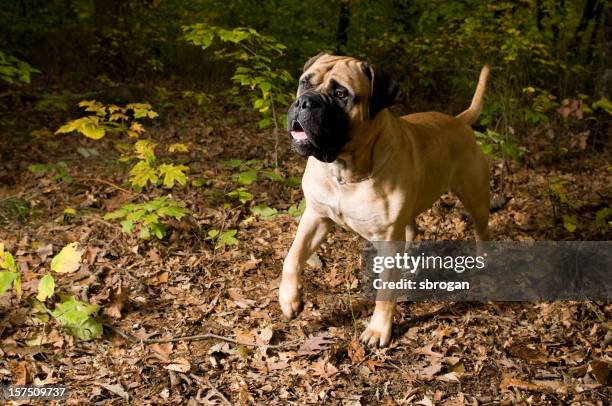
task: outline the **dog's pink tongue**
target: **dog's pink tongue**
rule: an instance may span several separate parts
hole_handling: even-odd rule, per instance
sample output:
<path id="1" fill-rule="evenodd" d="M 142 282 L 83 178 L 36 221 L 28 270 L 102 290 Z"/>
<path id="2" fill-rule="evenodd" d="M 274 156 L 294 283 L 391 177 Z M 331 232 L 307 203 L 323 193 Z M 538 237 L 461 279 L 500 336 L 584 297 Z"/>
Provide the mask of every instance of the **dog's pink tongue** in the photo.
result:
<path id="1" fill-rule="evenodd" d="M 294 139 L 299 140 L 303 140 L 307 139 L 307 136 L 305 132 L 303 131 L 291 131 L 291 134 Z"/>

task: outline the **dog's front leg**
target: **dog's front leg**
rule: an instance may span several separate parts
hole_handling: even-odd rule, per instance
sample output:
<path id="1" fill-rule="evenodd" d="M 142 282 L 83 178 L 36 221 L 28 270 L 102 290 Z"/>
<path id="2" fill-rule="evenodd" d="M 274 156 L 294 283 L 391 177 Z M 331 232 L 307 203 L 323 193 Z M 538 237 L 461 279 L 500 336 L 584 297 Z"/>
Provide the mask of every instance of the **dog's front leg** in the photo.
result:
<path id="1" fill-rule="evenodd" d="M 298 315 L 302 308 L 302 295 L 301 272 L 305 263 L 323 241 L 331 227 L 331 221 L 327 218 L 321 216 L 312 209 L 307 207 L 303 214 L 299 223 L 296 235 L 283 264 L 282 279 L 279 288 L 279 302 L 281 310 L 286 318 L 290 319 Z"/>
<path id="2" fill-rule="evenodd" d="M 374 312 L 367 327 L 361 335 L 360 339 L 365 345 L 384 347 L 390 343 L 394 313 L 398 296 L 396 290 L 385 290 L 378 290 Z M 413 220 L 405 227 L 401 227 L 397 226 L 381 239 L 383 241 L 388 241 L 377 254 L 386 257 L 396 255 L 395 248 L 398 247 L 389 241 L 412 241 L 417 230 L 416 224 Z M 381 275 L 383 280 L 387 282 L 399 280 L 401 275 L 398 269 L 388 269 Z"/>
<path id="3" fill-rule="evenodd" d="M 378 301 L 377 299 L 374 312 L 366 329 L 361 335 L 360 338 L 363 343 L 372 346 L 386 347 L 389 344 L 391 336 L 394 311 L 396 305 L 396 301 Z"/>

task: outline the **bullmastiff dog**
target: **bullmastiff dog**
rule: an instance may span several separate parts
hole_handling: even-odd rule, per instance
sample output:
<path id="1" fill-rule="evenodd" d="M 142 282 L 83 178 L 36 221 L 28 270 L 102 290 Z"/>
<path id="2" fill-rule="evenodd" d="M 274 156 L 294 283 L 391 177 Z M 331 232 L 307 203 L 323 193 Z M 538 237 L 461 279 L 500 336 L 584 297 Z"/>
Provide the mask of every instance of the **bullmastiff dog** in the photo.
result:
<path id="1" fill-rule="evenodd" d="M 293 242 L 284 261 L 279 292 L 279 303 L 284 316 L 291 319 L 303 309 L 301 271 L 306 261 L 323 241 L 334 223 L 353 231 L 369 241 L 411 241 L 417 232 L 415 218 L 434 203 L 441 195 L 450 189 L 458 196 L 473 219 L 477 240 L 488 240 L 489 192 L 489 174 L 488 163 L 476 142 L 471 126 L 481 113 L 489 67 L 483 67 L 470 107 L 455 117 L 436 112 L 416 113 L 396 118 L 387 110 L 395 101 L 399 92 L 397 85 L 387 76 L 368 63 L 351 57 L 320 54 L 306 62 L 299 83 L 296 100 L 288 111 L 288 127 L 294 151 L 308 159 L 302 182 L 306 205 Z M 369 345 L 386 346 L 390 341 L 395 301 L 376 301 L 374 312 L 366 329 L 361 335 L 361 341 Z"/>

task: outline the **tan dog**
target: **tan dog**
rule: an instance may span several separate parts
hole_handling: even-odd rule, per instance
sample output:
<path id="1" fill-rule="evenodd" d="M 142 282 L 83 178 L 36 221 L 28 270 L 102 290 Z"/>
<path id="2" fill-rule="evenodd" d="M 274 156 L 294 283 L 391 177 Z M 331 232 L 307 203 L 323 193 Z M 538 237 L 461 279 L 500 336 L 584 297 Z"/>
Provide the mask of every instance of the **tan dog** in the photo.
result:
<path id="1" fill-rule="evenodd" d="M 489 190 L 489 173 L 487 161 L 476 143 L 471 126 L 480 114 L 489 70 L 487 66 L 482 69 L 476 91 L 469 109 L 455 117 L 435 112 L 418 113 L 396 118 L 386 109 L 396 100 L 398 88 L 389 78 L 366 63 L 349 57 L 320 54 L 306 62 L 295 102 L 288 112 L 288 125 L 296 152 L 309 157 L 302 182 L 307 207 L 300 221 L 296 235 L 284 263 L 278 301 L 286 318 L 294 318 L 302 308 L 302 286 L 300 274 L 305 263 L 323 241 L 333 223 L 354 231 L 367 240 L 374 241 L 412 240 L 416 232 L 415 217 L 428 208 L 450 188 L 461 200 L 473 219 L 477 239 L 488 240 Z M 371 345 L 386 346 L 390 340 L 395 302 L 377 301 L 370 323 L 361 336 L 362 341 Z"/>

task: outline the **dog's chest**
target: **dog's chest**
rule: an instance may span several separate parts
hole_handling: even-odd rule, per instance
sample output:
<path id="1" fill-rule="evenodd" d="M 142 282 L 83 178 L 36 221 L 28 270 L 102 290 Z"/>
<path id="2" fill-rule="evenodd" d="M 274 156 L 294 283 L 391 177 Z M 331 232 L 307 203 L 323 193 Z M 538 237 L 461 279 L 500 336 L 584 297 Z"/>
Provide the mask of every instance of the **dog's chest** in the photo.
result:
<path id="1" fill-rule="evenodd" d="M 333 179 L 324 181 L 313 187 L 305 187 L 307 203 L 324 216 L 328 217 L 337 224 L 354 232 L 369 240 L 376 240 L 385 239 L 390 228 L 396 221 L 400 207 L 370 179 L 355 183 L 347 184 L 342 184 Z"/>

